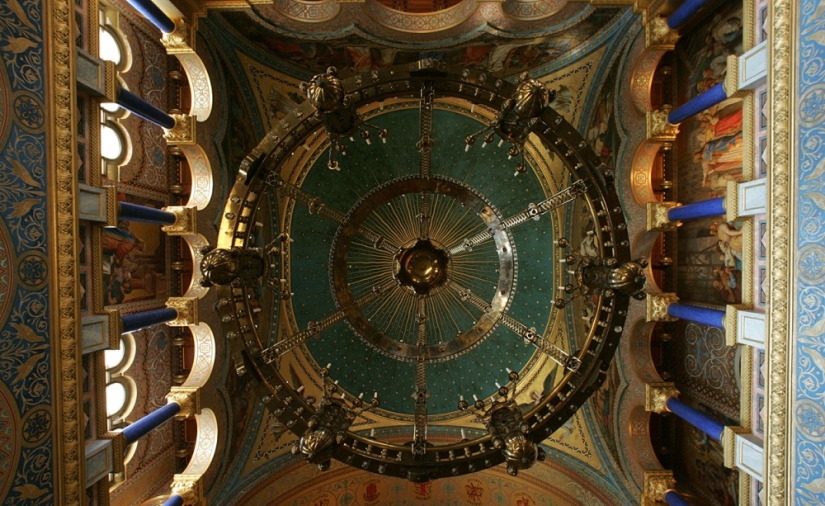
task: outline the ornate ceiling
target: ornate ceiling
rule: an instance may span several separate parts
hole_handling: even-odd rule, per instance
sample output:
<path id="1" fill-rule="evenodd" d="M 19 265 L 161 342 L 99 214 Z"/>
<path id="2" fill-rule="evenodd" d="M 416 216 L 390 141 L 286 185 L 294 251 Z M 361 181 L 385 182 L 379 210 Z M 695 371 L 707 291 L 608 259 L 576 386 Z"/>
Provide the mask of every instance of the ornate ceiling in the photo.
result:
<path id="1" fill-rule="evenodd" d="M 199 22 L 200 49 L 226 97 L 221 125 L 211 131 L 230 171 L 225 180 L 231 181 L 243 156 L 303 100 L 297 84 L 334 63 L 343 76 L 431 56 L 507 78 L 526 68 L 559 94 L 552 106 L 601 154 L 610 137 L 614 159 L 620 148 L 616 126 L 603 115 L 611 110 L 619 58 L 640 26 L 631 10 L 570 4 L 542 23 L 524 22 L 525 31 L 505 31 L 486 24 L 466 34 L 450 30 L 416 43 L 401 34 L 393 41 L 378 38 L 372 22 L 336 30 L 338 20 L 301 37 L 284 27 L 277 28 L 266 21 L 267 9 L 211 10 Z M 626 385 L 625 373 L 613 366 L 598 394 L 543 443 L 552 461 L 527 472 L 524 493 L 556 498 L 559 503 L 575 504 L 596 493 L 592 505 L 629 502 L 635 487 L 623 470 L 613 406 Z M 469 187 L 506 217 L 569 186 L 569 175 L 553 152 L 536 150 L 532 139 L 528 145 L 529 171 L 516 177 L 505 148 L 475 146 L 465 153 L 464 137 L 484 127 L 493 112 L 458 99 L 440 99 L 434 104 L 432 171 Z M 319 369 L 330 362 L 341 389 L 353 395 L 378 389 L 382 407 L 357 420 L 352 430 L 367 437 L 373 428 L 377 439 L 401 443 L 412 439 L 414 364 L 389 358 L 354 335 L 346 324 L 338 323 L 281 360 L 279 371 L 308 397 L 321 398 Z M 311 140 L 283 166 L 280 176 L 337 209 L 350 210 L 377 185 L 418 170 L 419 100 L 391 99 L 361 111 L 370 122 L 391 132 L 387 142 L 345 141 L 347 153 L 339 158 L 341 171 L 328 171 L 323 139 Z M 462 427 L 470 438 L 487 433 L 477 420 L 456 410 L 457 395 L 489 397 L 506 378 L 505 367 L 522 372 L 515 398 L 526 410 L 561 382 L 563 369 L 502 327 L 452 361 L 428 365 L 430 437 L 436 444 L 458 441 Z M 256 243 L 262 246 L 283 231 L 295 239 L 282 274 L 290 279 L 293 296 L 283 300 L 264 290 L 259 297 L 268 323 L 257 331 L 274 343 L 276 336 L 290 336 L 337 311 L 330 287 L 329 261 L 338 224 L 323 220 L 271 190 L 256 217 L 269 216 Z M 579 301 L 564 312 L 550 311 L 563 268 L 546 237 L 569 236 L 577 249 L 593 248 L 589 215 L 580 200 L 513 231 L 517 254 L 517 289 L 508 314 L 543 333 L 566 353 L 578 351 L 586 328 L 587 311 Z M 235 434 L 221 477 L 220 504 L 232 504 L 245 494 L 283 494 L 283 501 L 312 500 L 298 485 L 317 471 L 294 466 L 296 459 L 289 451 L 296 439 L 242 384 L 234 390 Z M 378 325 L 402 336 L 399 340 L 413 341 L 414 310 L 389 296 L 372 309 Z M 495 247 L 474 250 L 471 262 L 456 266 L 456 274 L 475 294 L 493 290 L 498 274 L 478 271 L 478 265 L 497 263 Z M 478 318 L 471 307 L 462 308 L 458 298 L 443 296 L 440 321 L 432 323 L 430 331 L 445 341 Z M 343 505 L 348 489 L 354 494 L 370 477 L 335 466 L 312 493 L 331 494 Z M 403 231 L 415 211 L 407 196 L 388 199 L 382 221 L 388 236 L 395 230 Z M 515 490 L 501 491 L 502 469 L 482 472 L 475 486 L 511 499 Z M 350 257 L 350 275 L 369 279 L 374 259 L 366 252 Z M 456 490 L 466 494 L 468 483 L 438 480 L 430 492 L 446 497 Z M 434 203 L 443 215 L 461 223 L 461 213 L 447 196 Z M 414 485 L 387 479 L 379 484 L 388 495 Z M 564 477 L 577 477 L 584 485 L 553 485 Z M 452 232 L 442 227 L 442 240 L 448 243 Z M 283 488 L 287 478 L 296 488 Z M 467 231 L 478 225 L 467 221 Z M 398 231 L 398 240 L 410 239 Z"/>

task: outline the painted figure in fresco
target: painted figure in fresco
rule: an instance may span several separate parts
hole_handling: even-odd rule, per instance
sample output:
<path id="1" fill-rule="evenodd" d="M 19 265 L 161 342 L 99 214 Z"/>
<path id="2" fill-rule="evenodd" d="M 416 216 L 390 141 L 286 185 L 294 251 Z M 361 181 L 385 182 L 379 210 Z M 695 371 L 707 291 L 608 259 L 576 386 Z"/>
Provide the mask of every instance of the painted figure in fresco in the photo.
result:
<path id="1" fill-rule="evenodd" d="M 713 268 L 714 279 L 712 286 L 718 291 L 725 302 L 734 304 L 741 301 L 741 271 L 732 268 L 728 266 L 718 266 Z"/>
<path id="2" fill-rule="evenodd" d="M 742 240 L 743 240 L 742 232 L 738 226 L 734 223 L 721 223 L 715 220 L 710 227 L 710 233 L 718 238 L 717 248 L 723 256 L 724 265 L 731 268 L 741 269 L 741 263 L 743 248 Z"/>

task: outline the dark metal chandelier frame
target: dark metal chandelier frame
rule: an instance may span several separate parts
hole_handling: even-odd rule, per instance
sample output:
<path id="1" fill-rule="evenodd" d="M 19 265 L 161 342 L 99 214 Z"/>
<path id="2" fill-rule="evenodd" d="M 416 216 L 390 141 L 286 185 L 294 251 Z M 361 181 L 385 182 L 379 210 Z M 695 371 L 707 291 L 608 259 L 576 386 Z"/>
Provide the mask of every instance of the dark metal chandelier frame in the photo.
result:
<path id="1" fill-rule="evenodd" d="M 257 309 L 250 304 L 256 288 L 247 277 L 239 276 L 232 283 L 219 284 L 217 308 L 238 375 L 250 384 L 269 410 L 292 432 L 303 437 L 301 451 L 310 461 L 325 468 L 330 457 L 370 472 L 422 481 L 476 472 L 506 461 L 511 472 L 521 468 L 511 455 L 515 448 L 533 445 L 530 464 L 544 455 L 535 447 L 568 420 L 601 384 L 621 337 L 632 292 L 639 284 L 638 264 L 633 268 L 624 214 L 610 174 L 576 129 L 550 107 L 542 107 L 530 120 L 529 131 L 537 137 L 539 147 L 554 152 L 569 172 L 574 185 L 547 200 L 508 218 L 513 226 L 576 198 L 583 198 L 594 220 L 599 250 L 605 283 L 613 266 L 631 266 L 629 277 L 638 276 L 629 289 L 582 290 L 597 299 L 595 317 L 580 350 L 571 356 L 549 343 L 538 333 L 500 311 L 491 311 L 491 304 L 459 286 L 443 286 L 483 309 L 489 321 L 482 325 L 504 325 L 564 367 L 566 374 L 559 386 L 523 414 L 511 400 L 519 374 L 511 371 L 506 384 L 499 389 L 500 405 L 487 403 L 489 435 L 446 445 L 434 445 L 427 441 L 425 362 L 440 359 L 439 350 L 433 348 L 425 354 L 426 336 L 404 350 L 406 360 L 416 362 L 416 384 L 414 442 L 401 445 L 381 441 L 352 432 L 345 423 L 355 411 L 335 396 L 336 386 L 322 385 L 325 398 L 319 406 L 308 403 L 299 391 L 295 391 L 278 370 L 278 359 L 329 326 L 348 318 L 347 309 L 381 296 L 382 290 L 398 282 L 393 279 L 357 300 L 342 289 L 337 296 L 340 311 L 267 348 L 256 330 Z M 336 242 L 357 236 L 373 241 L 375 248 L 396 251 L 403 245 L 390 243 L 358 222 L 350 214 L 325 206 L 320 200 L 280 179 L 280 167 L 315 134 L 324 129 L 324 120 L 308 100 L 280 122 L 244 160 L 225 206 L 216 250 L 236 252 L 236 258 L 253 249 L 251 239 L 260 203 L 273 185 L 284 195 L 308 206 L 311 212 L 341 224 Z M 412 64 L 372 71 L 340 81 L 347 93 L 347 107 L 356 110 L 385 99 L 419 97 L 422 101 L 422 117 L 432 113 L 432 100 L 448 96 L 499 111 L 507 108 L 518 86 L 476 70 L 450 66 L 434 60 L 423 60 Z M 422 135 L 418 147 L 422 157 L 420 175 L 392 183 L 427 196 L 459 184 L 429 175 L 429 153 L 432 143 L 422 119 Z M 471 237 L 454 246 L 449 254 L 458 254 L 485 240 L 495 240 L 493 230 L 484 237 Z M 431 247 L 416 246 L 408 256 L 432 256 Z M 484 400 L 471 405 L 462 400 L 459 407 L 485 412 Z M 320 442 L 325 423 L 334 425 L 326 442 Z M 272 246 L 262 258 L 283 252 L 284 247 Z M 562 311 L 565 301 L 559 299 L 552 310 Z M 322 379 L 328 383 L 330 369 L 322 368 Z M 380 349 L 382 336 L 375 334 L 375 345 Z M 315 453 L 311 445 L 326 445 Z M 362 406 L 362 401 L 355 399 L 352 406 Z M 419 321 L 426 320 L 422 308 Z M 370 405 L 379 405 L 376 397 Z"/>

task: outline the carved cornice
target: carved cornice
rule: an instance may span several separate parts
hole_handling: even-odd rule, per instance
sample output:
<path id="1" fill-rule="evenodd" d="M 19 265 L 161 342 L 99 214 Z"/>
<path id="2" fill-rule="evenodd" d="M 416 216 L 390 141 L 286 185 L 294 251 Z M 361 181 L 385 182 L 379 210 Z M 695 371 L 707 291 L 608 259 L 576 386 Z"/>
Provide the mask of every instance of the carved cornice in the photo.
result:
<path id="1" fill-rule="evenodd" d="M 672 471 L 666 470 L 659 470 L 655 471 L 644 471 L 643 496 L 651 501 L 658 502 L 664 502 L 664 496 L 667 491 L 675 488 L 676 482 Z"/>
<path id="2" fill-rule="evenodd" d="M 677 398 L 679 393 L 673 382 L 658 382 L 656 383 L 646 383 L 645 388 L 645 408 L 647 412 L 663 413 L 670 412 L 666 405 L 667 400 L 672 397 Z"/>
<path id="3" fill-rule="evenodd" d="M 672 109 L 671 105 L 665 104 L 658 110 L 646 112 L 646 130 L 648 139 L 664 142 L 674 142 L 679 130 L 679 126 L 672 124 L 668 121 L 668 116 Z"/>
<path id="4" fill-rule="evenodd" d="M 192 29 L 184 19 L 180 18 L 175 21 L 176 28 L 174 32 L 168 34 L 164 34 L 161 41 L 166 50 L 167 54 L 173 54 L 193 52 L 191 45 L 191 35 Z"/>
<path id="5" fill-rule="evenodd" d="M 669 50 L 673 50 L 679 38 L 678 31 L 671 29 L 667 24 L 667 19 L 663 16 L 654 16 L 646 25 L 646 29 L 645 33 L 646 37 L 646 48 Z"/>
<path id="6" fill-rule="evenodd" d="M 32 53 L 47 53 L 48 62 L 42 79 L 47 90 L 45 94 L 48 127 L 45 139 L 46 145 L 43 154 L 49 177 L 48 194 L 46 201 L 50 233 L 60 240 L 49 241 L 49 281 L 51 285 L 49 303 L 53 327 L 50 332 L 50 353 L 54 369 L 50 371 L 53 382 L 55 418 L 53 460 L 54 502 L 66 506 L 78 506 L 84 503 L 84 445 L 82 414 L 82 390 L 79 380 L 81 369 L 80 303 L 78 288 L 80 282 L 78 270 L 78 182 L 75 168 L 76 154 L 76 118 L 73 113 L 77 105 L 75 77 L 74 19 L 75 13 L 74 3 L 67 0 L 54 0 L 42 4 L 43 40 Z"/>
<path id="7" fill-rule="evenodd" d="M 178 317 L 174 320 L 166 323 L 171 327 L 179 327 L 198 324 L 198 311 L 197 298 L 191 297 L 170 297 L 166 303 L 166 307 L 176 309 L 178 313 Z"/>
<path id="8" fill-rule="evenodd" d="M 105 186 L 106 196 L 106 227 L 116 227 L 119 219 L 118 213 L 119 209 L 117 197 L 117 188 L 114 186 Z"/>
<path id="9" fill-rule="evenodd" d="M 721 440 L 723 451 L 723 465 L 728 468 L 733 469 L 736 467 L 736 434 L 746 434 L 750 432 L 748 429 L 740 426 L 726 426 L 723 430 Z"/>
<path id="10" fill-rule="evenodd" d="M 675 202 L 648 202 L 646 205 L 647 231 L 659 230 L 664 231 L 675 230 L 680 224 L 680 222 L 671 222 L 668 217 L 668 210 L 681 205 Z"/>
<path id="11" fill-rule="evenodd" d="M 164 136 L 167 142 L 167 145 L 171 145 L 196 142 L 196 118 L 180 113 L 169 113 L 175 120 L 175 126 L 171 129 L 165 129 Z"/>
<path id="12" fill-rule="evenodd" d="M 742 236 L 742 244 L 750 247 L 743 247 L 742 254 L 742 303 L 747 306 L 752 307 L 754 303 L 755 295 L 755 289 L 759 282 L 755 279 L 754 266 L 755 259 L 754 257 L 756 249 L 754 243 L 755 228 L 753 218 L 747 219 L 740 219 Z M 772 205 L 772 211 L 776 211 L 776 207 Z"/>
<path id="13" fill-rule="evenodd" d="M 162 226 L 162 230 L 168 235 L 173 236 L 193 235 L 197 234 L 197 209 L 192 207 L 176 206 L 169 206 L 162 209 L 175 214 L 176 220 L 174 224 Z"/>
<path id="14" fill-rule="evenodd" d="M 184 419 L 199 413 L 201 408 L 200 401 L 200 387 L 194 387 L 172 386 L 170 392 L 167 396 L 167 402 L 176 402 L 181 406 L 180 413 L 175 417 L 179 419 Z"/>

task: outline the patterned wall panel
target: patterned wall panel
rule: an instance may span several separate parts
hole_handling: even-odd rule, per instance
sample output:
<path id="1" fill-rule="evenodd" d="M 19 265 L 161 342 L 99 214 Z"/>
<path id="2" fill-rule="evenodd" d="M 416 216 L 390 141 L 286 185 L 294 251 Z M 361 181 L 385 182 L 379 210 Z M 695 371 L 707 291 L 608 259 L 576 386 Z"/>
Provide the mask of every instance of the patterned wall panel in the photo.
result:
<path id="1" fill-rule="evenodd" d="M 0 457 L 0 499 L 5 504 L 54 504 L 54 415 L 50 336 L 51 330 L 48 282 L 52 274 L 47 257 L 51 239 L 48 230 L 46 195 L 48 182 L 46 166 L 46 120 L 45 103 L 46 61 L 41 3 L 11 1 L 0 4 L 0 159 Z"/>

